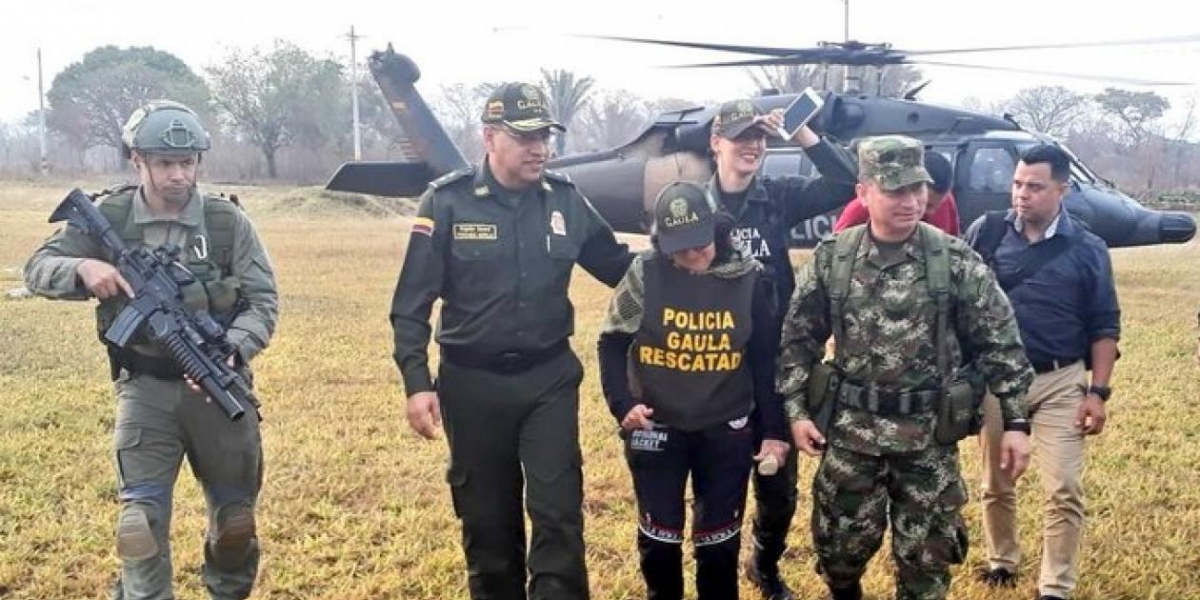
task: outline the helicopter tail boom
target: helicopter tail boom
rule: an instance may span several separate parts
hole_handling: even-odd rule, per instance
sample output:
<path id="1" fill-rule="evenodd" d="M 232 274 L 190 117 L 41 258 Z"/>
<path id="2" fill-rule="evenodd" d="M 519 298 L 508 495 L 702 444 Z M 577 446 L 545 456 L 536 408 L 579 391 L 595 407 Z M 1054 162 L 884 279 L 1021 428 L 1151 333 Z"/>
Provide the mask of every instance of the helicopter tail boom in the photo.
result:
<path id="1" fill-rule="evenodd" d="M 331 190 L 403 197 L 419 195 L 433 179 L 451 171 L 467 166 L 468 162 L 447 134 L 414 86 L 420 75 L 419 69 L 411 59 L 394 51 L 390 45 L 387 50 L 373 53 L 367 63 L 402 131 L 399 146 L 404 162 L 346 162 L 338 169 L 325 186 Z"/>

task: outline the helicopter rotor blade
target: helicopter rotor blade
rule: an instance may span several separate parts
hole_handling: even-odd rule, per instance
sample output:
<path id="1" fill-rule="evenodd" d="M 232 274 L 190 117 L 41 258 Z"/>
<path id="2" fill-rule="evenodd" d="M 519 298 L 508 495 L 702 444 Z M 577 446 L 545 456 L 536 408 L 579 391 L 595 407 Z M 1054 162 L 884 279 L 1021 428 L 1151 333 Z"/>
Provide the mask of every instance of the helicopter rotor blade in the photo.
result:
<path id="1" fill-rule="evenodd" d="M 742 67 L 788 65 L 817 64 L 842 64 L 835 61 L 817 61 L 801 56 L 785 56 L 773 58 L 751 59 L 736 61 L 730 61 L 703 63 L 694 63 L 675 65 L 663 65 L 658 68 L 679 69 L 722 67 Z"/>
<path id="2" fill-rule="evenodd" d="M 919 60 L 905 61 L 905 64 L 915 64 L 959 68 L 985 70 L 1038 75 L 1089 80 L 1103 82 L 1150 86 L 1179 86 L 1196 85 L 1197 82 L 1184 82 L 1156 81 L 1127 77 L 1092 75 L 1054 71 L 1050 71 L 966 64 Z"/>
<path id="3" fill-rule="evenodd" d="M 926 56 L 944 54 L 958 54 L 1011 51 L 1053 49 L 1085 48 L 1136 45 L 1144 45 L 1186 43 L 1196 42 L 1200 41 L 1200 34 L 1190 35 L 1090 42 L 1072 42 L 1062 43 L 987 47 L 925 50 L 899 50 L 905 54 L 911 56 Z"/>
<path id="4" fill-rule="evenodd" d="M 740 53 L 782 57 L 790 56 L 811 51 L 820 51 L 821 49 L 787 48 L 754 46 L 706 43 L 631 37 L 594 35 L 574 35 L 573 37 L 646 44 Z"/>

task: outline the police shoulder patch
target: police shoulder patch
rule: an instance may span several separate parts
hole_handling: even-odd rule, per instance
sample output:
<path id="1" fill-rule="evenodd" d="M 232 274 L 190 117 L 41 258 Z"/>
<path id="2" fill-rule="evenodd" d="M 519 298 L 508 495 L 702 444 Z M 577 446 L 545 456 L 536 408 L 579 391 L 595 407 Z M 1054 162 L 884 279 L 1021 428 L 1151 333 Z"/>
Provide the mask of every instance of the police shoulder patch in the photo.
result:
<path id="1" fill-rule="evenodd" d="M 474 166 L 469 166 L 456 170 L 446 174 L 430 182 L 429 186 L 435 189 L 446 186 L 450 184 L 463 179 L 473 174 L 474 170 Z"/>

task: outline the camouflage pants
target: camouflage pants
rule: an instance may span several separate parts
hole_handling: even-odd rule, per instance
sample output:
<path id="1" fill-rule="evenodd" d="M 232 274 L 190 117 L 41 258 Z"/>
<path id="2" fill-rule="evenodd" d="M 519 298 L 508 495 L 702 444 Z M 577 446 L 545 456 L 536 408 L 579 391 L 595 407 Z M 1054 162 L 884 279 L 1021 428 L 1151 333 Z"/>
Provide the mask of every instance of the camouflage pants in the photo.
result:
<path id="1" fill-rule="evenodd" d="M 192 391 L 183 381 L 166 381 L 145 375 L 123 376 L 116 384 L 119 402 L 114 434 L 114 460 L 118 475 L 121 510 L 117 525 L 117 548 L 123 567 L 112 594 L 114 600 L 173 600 L 170 537 L 173 489 L 185 456 L 206 497 L 208 508 L 208 524 L 202 578 L 210 597 L 215 600 L 240 600 L 249 596 L 257 574 L 259 554 L 255 531 L 254 508 L 262 477 L 262 458 L 258 414 L 251 408 L 240 421 L 230 422 L 215 404 L 208 404 L 201 395 Z"/>
<path id="2" fill-rule="evenodd" d="M 877 456 L 864 455 L 832 445 L 824 454 L 813 484 L 814 507 L 812 525 L 819 572 L 831 587 L 849 587 L 860 579 L 870 559 L 880 547 L 890 515 L 893 537 L 893 554 L 896 564 L 897 600 L 941 600 L 946 598 L 950 582 L 949 565 L 963 562 L 967 549 L 967 533 L 960 512 L 967 497 L 959 469 L 957 448 L 953 446 L 933 446 L 918 452 Z"/>

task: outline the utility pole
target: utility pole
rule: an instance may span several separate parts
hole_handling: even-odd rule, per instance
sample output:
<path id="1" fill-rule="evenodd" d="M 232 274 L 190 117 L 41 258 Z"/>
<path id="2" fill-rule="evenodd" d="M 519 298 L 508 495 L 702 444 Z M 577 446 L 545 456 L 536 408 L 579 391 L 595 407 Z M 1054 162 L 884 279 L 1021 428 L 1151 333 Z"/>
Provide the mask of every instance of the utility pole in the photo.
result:
<path id="1" fill-rule="evenodd" d="M 860 68 L 847 64 L 845 67 L 845 75 L 843 81 L 843 93 L 850 94 L 857 94 L 861 92 L 861 73 Z M 849 29 L 850 7 L 850 0 L 841 0 L 844 7 L 844 43 L 850 42 Z"/>
<path id="2" fill-rule="evenodd" d="M 354 161 L 361 161 L 361 141 L 359 121 L 360 118 L 357 88 L 358 80 L 357 71 L 356 42 L 359 37 L 355 33 L 354 27 L 352 25 L 348 36 L 351 46 L 351 79 L 352 101 L 353 127 Z"/>
<path id="3" fill-rule="evenodd" d="M 849 42 L 849 0 L 842 0 L 844 5 L 844 42 Z"/>
<path id="4" fill-rule="evenodd" d="M 37 51 L 38 73 L 39 115 L 40 168 L 40 172 L 43 177 L 48 174 L 47 147 L 44 98 L 43 85 L 42 57 L 40 47 Z"/>

